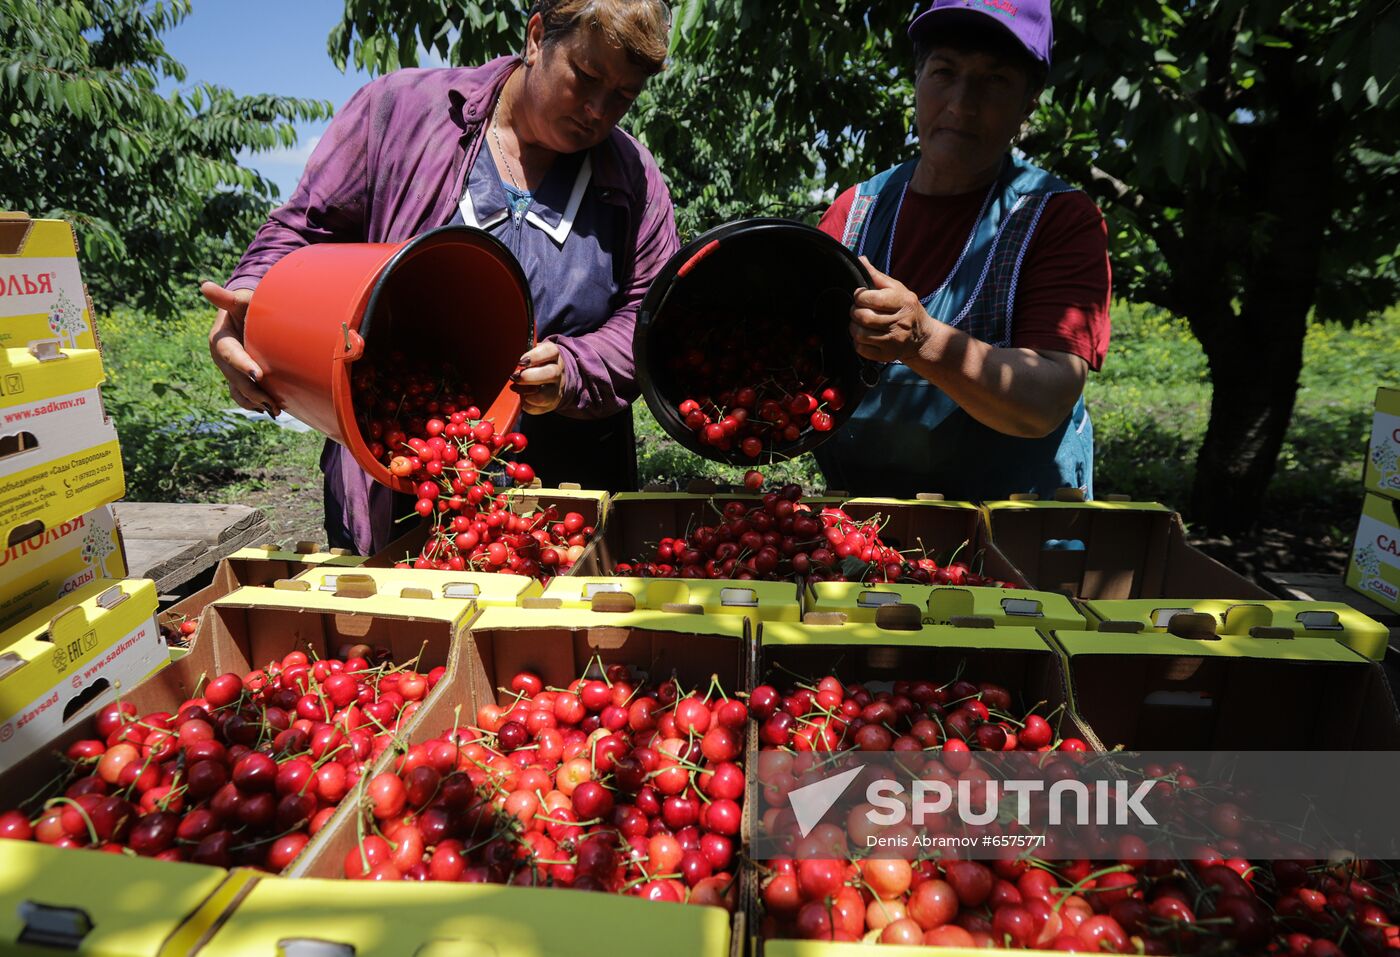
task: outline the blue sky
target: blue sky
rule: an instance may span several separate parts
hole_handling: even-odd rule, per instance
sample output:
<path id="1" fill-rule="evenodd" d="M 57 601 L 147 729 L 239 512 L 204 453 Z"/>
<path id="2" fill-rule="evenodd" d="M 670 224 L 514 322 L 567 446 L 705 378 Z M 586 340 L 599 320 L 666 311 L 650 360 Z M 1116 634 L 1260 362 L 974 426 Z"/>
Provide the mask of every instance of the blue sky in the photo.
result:
<path id="1" fill-rule="evenodd" d="M 344 0 L 195 0 L 192 14 L 164 37 L 168 51 L 188 69 L 187 84 L 208 82 L 228 87 L 240 94 L 270 93 L 325 99 L 339 107 L 371 76 L 355 70 L 352 63 L 344 74 L 335 67 L 326 51 L 326 38 L 344 10 Z M 241 158 L 279 186 L 283 200 L 291 193 L 311 151 L 327 123 L 301 124 L 297 147 Z"/>

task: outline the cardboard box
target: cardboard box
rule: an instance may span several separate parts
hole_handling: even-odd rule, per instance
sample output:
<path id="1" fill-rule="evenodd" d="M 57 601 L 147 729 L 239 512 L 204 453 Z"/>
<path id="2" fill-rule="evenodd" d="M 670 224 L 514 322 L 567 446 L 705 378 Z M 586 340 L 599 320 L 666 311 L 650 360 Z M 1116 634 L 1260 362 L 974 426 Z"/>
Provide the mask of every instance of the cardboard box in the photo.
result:
<path id="1" fill-rule="evenodd" d="M 972 504 L 932 500 L 906 500 L 867 498 L 846 500 L 838 497 L 817 497 L 803 500 L 814 508 L 841 507 L 857 522 L 879 516 L 884 520 L 882 539 L 889 545 L 903 549 L 924 549 L 939 562 L 946 562 L 956 552 L 991 577 L 1027 588 L 1027 583 L 1002 553 L 982 536 L 978 508 Z M 680 535 L 699 524 L 717 524 L 724 504 L 732 501 L 759 504 L 763 496 L 746 493 L 723 494 L 667 493 L 619 493 L 610 500 L 608 524 L 589 568 L 574 570 L 584 576 L 608 576 L 618 562 L 652 557 L 659 538 Z"/>
<path id="2" fill-rule="evenodd" d="M 1077 718 L 1090 730 L 1094 747 L 1124 746 L 1131 750 L 1219 751 L 1390 750 L 1400 749 L 1400 724 L 1391 692 L 1380 666 L 1330 638 L 1267 638 L 1215 634 L 1211 617 L 1177 615 L 1170 624 L 1176 634 L 1110 631 L 1058 631 L 1051 636 L 1066 658 L 1071 705 Z"/>
<path id="3" fill-rule="evenodd" d="M 103 377 L 100 355 L 95 349 L 58 351 L 52 339 L 29 350 L 0 350 L 0 541 L 12 545 L 118 499 L 126 489 L 116 430 L 106 415 L 98 386 Z"/>
<path id="4" fill-rule="evenodd" d="M 32 220 L 24 213 L 0 213 L 0 348 L 25 348 L 34 340 L 59 338 L 65 348 L 100 349 L 100 343 L 95 330 L 92 306 L 80 274 L 76 238 L 69 223 L 59 220 Z"/>
<path id="5" fill-rule="evenodd" d="M 67 596 L 59 605 L 33 614 L 0 637 L 0 767 L 0 771 L 10 768 L 60 735 L 65 728 L 80 725 L 102 705 L 130 689 L 169 662 L 166 646 L 154 619 L 157 601 L 154 583 L 148 580 L 115 581 L 100 579 Z"/>
<path id="6" fill-rule="evenodd" d="M 489 954 L 493 957 L 653 957 L 659 940 L 670 957 L 736 957 L 742 948 L 743 932 L 732 933 L 728 914 L 718 908 L 652 902 L 629 897 L 579 891 L 436 882 L 380 883 L 266 878 L 258 881 L 229 917 L 194 953 L 199 957 L 346 957 L 452 957 Z"/>
<path id="7" fill-rule="evenodd" d="M 585 522 L 595 528 L 595 538 L 567 574 L 594 574 L 589 569 L 595 567 L 590 558 L 604 532 L 610 515 L 607 492 L 560 488 L 556 489 L 526 489 L 510 491 L 511 500 L 520 511 L 525 513 L 555 505 L 561 517 L 568 512 L 578 512 L 585 518 Z M 428 539 L 429 525 L 424 521 L 415 525 L 408 531 L 365 562 L 366 567 L 391 568 L 398 562 L 417 557 Z"/>
<path id="8" fill-rule="evenodd" d="M 843 614 L 849 622 L 874 623 L 879 608 L 894 604 L 907 604 L 920 607 L 923 624 L 948 624 L 990 627 L 1027 627 L 1044 629 L 1085 627 L 1086 617 L 1068 597 L 1056 593 L 1002 588 L 832 582 L 814 582 L 807 586 L 804 608 L 810 612 Z"/>
<path id="9" fill-rule="evenodd" d="M 1400 612 L 1400 500 L 1385 498 L 1379 495 L 1366 494 L 1351 557 L 1346 571 L 1345 582 L 1349 587 L 1389 609 Z"/>
<path id="10" fill-rule="evenodd" d="M 1116 502 L 1009 501 L 984 503 L 983 510 L 990 539 L 1024 575 L 1031 587 L 1043 591 L 1062 592 L 1085 600 L 1172 597 L 1243 599 L 1272 599 L 1273 595 L 1188 544 L 1181 517 L 1161 504 Z"/>
<path id="11" fill-rule="evenodd" d="M 345 645 L 363 643 L 388 648 L 396 664 L 414 663 L 424 673 L 440 665 L 453 672 L 467 619 L 474 613 L 470 602 L 446 601 L 430 597 L 406 598 L 372 594 L 350 597 L 286 588 L 244 588 L 207 607 L 189 652 L 121 695 L 142 714 L 154 711 L 174 712 L 210 679 L 225 672 L 245 673 L 298 649 L 318 657 L 332 657 Z M 63 761 L 52 752 L 62 753 L 73 741 L 92 736 L 91 722 L 75 718 L 47 747 L 30 755 L 0 777 L 0 794 L 45 796 L 45 790 L 53 787 Z M 342 802 L 337 812 L 302 852 L 304 858 L 330 837 L 338 821 L 354 817 L 352 810 L 362 794 L 357 786 Z M 444 679 L 425 700 L 424 708 L 451 683 Z M 146 581 L 152 600 L 155 587 Z M 81 717 L 91 717 L 90 708 Z"/>
<path id="12" fill-rule="evenodd" d="M 1379 661 L 1385 657 L 1388 640 L 1388 628 L 1342 602 L 1262 601 L 1244 603 L 1212 599 L 1190 601 L 1155 599 L 1118 601 L 1094 601 L 1083 603 L 1089 614 L 1088 630 L 1121 630 L 1119 626 L 1130 623 L 1146 632 L 1169 633 L 1172 619 L 1181 614 L 1206 614 L 1213 620 L 1217 633 L 1264 638 L 1329 638 L 1343 644 L 1368 658 Z"/>
<path id="13" fill-rule="evenodd" d="M 98 578 L 119 579 L 126 577 L 127 567 L 118 523 L 110 506 L 103 506 L 17 543 L 0 553 L 0 630 L 4 630 Z"/>
<path id="14" fill-rule="evenodd" d="M 706 689 L 714 675 L 728 694 L 747 690 L 751 635 L 746 617 L 651 611 L 610 611 L 494 607 L 485 609 L 470 625 L 460 655 L 403 735 L 409 745 L 437 737 L 449 728 L 473 723 L 479 706 L 507 702 L 508 696 L 497 691 L 518 671 L 529 670 L 540 676 L 547 687 L 563 687 L 593 667 L 624 663 L 654 677 L 675 675 L 683 686 Z M 492 908 L 518 908 L 521 915 L 532 915 L 528 929 L 492 938 L 497 953 L 560 955 L 608 953 L 631 946 L 620 939 L 607 941 L 602 952 L 591 950 L 592 942 L 626 913 L 628 927 L 665 926 L 669 947 L 687 953 L 737 956 L 744 940 L 742 901 L 731 932 L 729 915 L 718 909 L 637 901 L 641 910 L 614 910 L 615 895 L 493 885 L 408 884 L 378 884 L 406 902 L 438 900 L 418 895 L 406 888 L 431 888 L 443 907 L 464 916 L 476 913 L 474 893 Z M 306 892 L 304 912 L 338 913 L 343 900 L 361 900 L 354 889 L 368 885 L 343 882 L 343 861 L 359 839 L 360 829 L 348 818 L 329 829 L 328 839 L 300 858 L 289 873 Z M 355 940 L 359 955 L 415 953 L 418 937 L 407 943 L 397 934 L 392 942 L 373 935 Z M 396 904 L 391 911 L 416 928 L 438 928 L 442 919 L 434 909 L 416 919 L 411 902 L 406 911 Z M 357 912 L 374 915 L 371 924 L 379 927 L 389 895 L 363 898 Z M 539 937 L 547 926 L 569 926 L 569 933 L 558 939 Z M 366 778 L 387 768 L 393 756 L 385 754 Z M 240 925 L 249 912 L 240 906 L 228 926 Z M 230 949 L 198 952 L 216 954 L 249 952 L 230 945 Z M 622 607 L 607 593 L 597 605 Z M 435 932 L 435 939 L 462 941 L 445 931 Z M 237 937 L 238 945 L 249 946 L 252 938 Z M 339 928 L 332 940 L 347 940 Z M 697 920 L 692 930 L 680 929 Z"/>
<path id="15" fill-rule="evenodd" d="M 404 597 L 416 597 L 412 593 L 425 591 L 434 596 L 447 600 L 472 602 L 481 608 L 498 606 L 517 607 L 524 599 L 541 596 L 545 588 L 535 579 L 519 575 L 388 568 L 347 568 L 323 565 L 310 568 L 297 575 L 294 581 L 306 583 L 314 591 L 336 593 L 347 586 L 369 579 L 380 594 Z"/>
<path id="16" fill-rule="evenodd" d="M 635 608 L 658 611 L 688 611 L 710 615 L 737 615 L 745 617 L 755 632 L 760 621 L 800 621 L 802 611 L 800 588 L 795 582 L 772 582 L 642 578 L 560 577 L 549 582 L 537 607 L 544 607 L 545 603 L 556 602 L 560 608 L 590 609 L 596 595 L 621 593 L 631 596 Z"/>
<path id="17" fill-rule="evenodd" d="M 896 680 L 950 680 L 958 675 L 973 681 L 991 681 L 1006 687 L 1017 702 L 1028 707 L 1044 701 L 1047 711 L 1068 703 L 1068 691 L 1056 650 L 1039 631 L 1027 628 L 994 628 L 920 624 L 918 607 L 888 606 L 880 610 L 877 623 L 848 623 L 823 620 L 822 613 L 809 613 L 804 623 L 766 623 L 761 627 L 754 672 L 755 683 L 770 682 L 781 691 L 800 677 L 814 682 L 831 673 L 847 683 L 861 682 L 881 688 Z M 1081 736 L 1072 724 L 1060 728 L 1063 735 Z"/>
<path id="18" fill-rule="evenodd" d="M 91 957 L 149 957 L 187 953 L 253 878 L 250 872 L 123 855 L 87 854 L 37 843 L 0 840 L 0 871 L 10 879 L 0 886 L 0 952 L 38 957 L 61 952 Z"/>
<path id="19" fill-rule="evenodd" d="M 1377 390 L 1371 435 L 1365 468 L 1364 483 L 1367 491 L 1393 499 L 1400 499 L 1400 388 L 1382 387 Z"/>
<path id="20" fill-rule="evenodd" d="M 342 550 L 322 551 L 317 543 L 302 542 L 290 550 L 269 546 L 258 546 L 240 549 L 219 562 L 210 584 L 175 603 L 161 613 L 162 625 L 198 618 L 207 605 L 241 587 L 252 586 L 270 586 L 280 580 L 292 579 L 311 567 L 328 566 L 339 568 L 357 568 L 367 560 L 363 557 L 345 554 Z"/>

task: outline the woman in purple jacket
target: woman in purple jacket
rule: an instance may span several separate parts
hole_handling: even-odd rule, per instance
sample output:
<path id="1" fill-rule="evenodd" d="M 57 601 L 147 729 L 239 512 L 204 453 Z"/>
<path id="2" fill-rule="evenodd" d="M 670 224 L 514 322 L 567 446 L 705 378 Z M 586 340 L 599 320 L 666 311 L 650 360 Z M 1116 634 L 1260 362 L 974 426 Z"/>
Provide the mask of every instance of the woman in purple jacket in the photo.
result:
<path id="1" fill-rule="evenodd" d="M 536 0 L 528 20 L 524 56 L 503 57 L 477 68 L 401 70 L 367 84 L 335 115 L 288 203 L 272 212 L 225 287 L 206 282 L 201 290 L 219 310 L 210 334 L 211 353 L 240 407 L 276 415 L 280 410 L 260 385 L 261 372 L 242 347 L 242 320 L 260 277 L 283 256 L 311 242 L 399 242 L 444 225 L 464 223 L 487 230 L 507 245 L 522 264 L 534 300 L 538 345 L 522 357 L 525 416 L 520 429 L 530 438 L 529 460 L 543 481 L 617 490 L 636 486 L 630 403 L 637 395 L 631 344 L 638 306 L 652 280 L 679 246 L 669 194 L 650 153 L 617 125 L 649 79 L 662 68 L 668 47 L 669 12 L 662 0 Z M 371 480 L 342 447 L 328 441 L 324 453 L 326 524 L 331 543 L 367 554 L 386 546 L 405 504 Z"/>

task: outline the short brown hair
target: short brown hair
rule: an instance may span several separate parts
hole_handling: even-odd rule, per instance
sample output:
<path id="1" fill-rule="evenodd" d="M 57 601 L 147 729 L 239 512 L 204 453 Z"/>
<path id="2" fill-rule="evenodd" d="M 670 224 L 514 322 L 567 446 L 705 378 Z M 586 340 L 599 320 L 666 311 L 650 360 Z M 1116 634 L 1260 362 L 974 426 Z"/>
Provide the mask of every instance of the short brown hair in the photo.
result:
<path id="1" fill-rule="evenodd" d="M 543 42 L 547 44 L 565 38 L 584 24 L 601 32 L 605 37 L 622 48 L 632 62 L 647 69 L 654 74 L 663 69 L 669 48 L 670 9 L 662 0 L 534 0 L 529 16 L 540 15 L 543 23 Z"/>

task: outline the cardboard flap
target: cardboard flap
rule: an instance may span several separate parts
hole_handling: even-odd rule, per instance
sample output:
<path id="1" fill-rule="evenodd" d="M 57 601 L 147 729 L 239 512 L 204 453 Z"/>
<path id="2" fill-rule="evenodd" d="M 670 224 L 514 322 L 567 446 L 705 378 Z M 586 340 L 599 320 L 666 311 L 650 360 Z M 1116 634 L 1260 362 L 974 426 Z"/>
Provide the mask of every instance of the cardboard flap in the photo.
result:
<path id="1" fill-rule="evenodd" d="M 679 614 L 702 615 L 706 611 L 702 605 L 690 603 L 667 602 L 662 604 L 661 610 L 668 613 Z"/>
<path id="2" fill-rule="evenodd" d="M 377 587 L 374 579 L 368 575 L 347 573 L 337 576 L 335 596 L 358 599 L 372 597 L 377 594 Z"/>
<path id="3" fill-rule="evenodd" d="M 833 626 L 846 624 L 848 615 L 838 612 L 807 612 L 803 617 L 803 623 L 813 625 Z"/>
<path id="4" fill-rule="evenodd" d="M 628 613 L 637 611 L 637 601 L 634 595 L 624 592 L 599 591 L 592 596 L 590 604 L 591 610 L 595 612 L 614 613 Z"/>
<path id="5" fill-rule="evenodd" d="M 562 599 L 536 596 L 523 598 L 521 602 L 521 607 L 527 609 L 561 609 L 563 606 Z"/>
<path id="6" fill-rule="evenodd" d="M 321 552 L 322 548 L 320 543 L 313 541 L 305 540 L 301 540 L 295 543 L 294 550 L 295 553 L 304 555 L 315 554 Z"/>
<path id="7" fill-rule="evenodd" d="M 22 252 L 33 224 L 31 219 L 25 212 L 7 211 L 0 211 L 0 255 L 18 255 Z"/>
<path id="8" fill-rule="evenodd" d="M 945 497 L 942 493 L 924 492 L 920 492 L 916 494 L 916 500 L 923 501 L 944 501 Z"/>
<path id="9" fill-rule="evenodd" d="M 922 615 L 920 609 L 914 605 L 901 603 L 881 607 L 876 610 L 876 626 L 884 630 L 901 631 L 917 631 L 922 625 Z"/>
<path id="10" fill-rule="evenodd" d="M 1062 487 L 1056 490 L 1054 494 L 1054 500 L 1064 502 L 1082 502 L 1086 501 L 1085 495 L 1083 489 Z"/>
<path id="11" fill-rule="evenodd" d="M 311 586 L 310 582 L 296 579 L 279 579 L 273 583 L 272 587 L 279 590 L 306 592 L 311 590 Z"/>
<path id="12" fill-rule="evenodd" d="M 1173 614 L 1166 626 L 1168 633 L 1176 637 L 1197 640 L 1207 640 L 1217 638 L 1217 623 L 1213 615 L 1190 612 Z"/>

